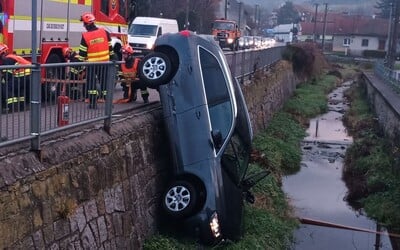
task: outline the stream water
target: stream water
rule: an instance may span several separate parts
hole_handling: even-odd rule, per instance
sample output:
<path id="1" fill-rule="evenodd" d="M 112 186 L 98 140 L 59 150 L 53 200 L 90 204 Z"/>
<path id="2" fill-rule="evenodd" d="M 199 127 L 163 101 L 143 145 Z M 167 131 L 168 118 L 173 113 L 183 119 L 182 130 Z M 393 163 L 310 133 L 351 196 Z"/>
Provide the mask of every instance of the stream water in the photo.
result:
<path id="1" fill-rule="evenodd" d="M 342 116 L 348 105 L 343 95 L 344 91 L 351 86 L 352 81 L 345 83 L 329 94 L 329 111 L 326 113 L 311 120 L 307 132 L 308 136 L 302 141 L 302 150 L 303 154 L 300 172 L 283 178 L 283 189 L 288 196 L 297 216 L 313 223 L 309 224 L 302 224 L 294 234 L 294 241 L 290 249 L 297 250 L 339 250 L 356 249 L 363 250 L 392 249 L 389 237 L 384 234 L 377 237 L 375 233 L 344 229 L 325 225 L 328 223 L 345 227 L 350 227 L 362 230 L 369 230 L 373 232 L 377 230 L 377 223 L 365 216 L 362 211 L 357 211 L 351 208 L 344 199 L 346 195 L 347 188 L 342 180 L 343 159 L 347 148 L 352 143 L 352 139 L 347 133 L 342 121 Z"/>

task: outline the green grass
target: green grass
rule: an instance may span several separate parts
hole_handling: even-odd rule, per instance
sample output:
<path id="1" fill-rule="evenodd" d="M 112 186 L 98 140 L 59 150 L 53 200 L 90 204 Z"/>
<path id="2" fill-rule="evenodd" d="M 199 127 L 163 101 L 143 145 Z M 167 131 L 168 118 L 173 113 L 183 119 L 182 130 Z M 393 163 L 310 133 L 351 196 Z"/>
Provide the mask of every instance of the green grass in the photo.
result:
<path id="1" fill-rule="evenodd" d="M 309 119 L 315 116 L 315 115 L 323 113 L 327 111 L 327 95 L 335 86 L 337 80 L 335 76 L 328 75 L 311 82 L 301 84 L 299 88 L 295 90 L 293 98 L 286 102 L 284 107 L 284 111 L 292 114 L 303 119 Z"/>

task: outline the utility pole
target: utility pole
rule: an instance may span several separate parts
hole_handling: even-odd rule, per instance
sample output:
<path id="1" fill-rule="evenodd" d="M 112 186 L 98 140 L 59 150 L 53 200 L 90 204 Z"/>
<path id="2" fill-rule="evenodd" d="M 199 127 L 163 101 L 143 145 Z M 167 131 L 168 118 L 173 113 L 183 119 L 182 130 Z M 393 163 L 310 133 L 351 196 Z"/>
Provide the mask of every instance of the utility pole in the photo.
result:
<path id="1" fill-rule="evenodd" d="M 324 3 L 325 7 L 324 17 L 323 30 L 322 45 L 322 53 L 324 50 L 325 38 L 326 26 L 327 18 L 328 4 L 326 3 Z"/>
<path id="2" fill-rule="evenodd" d="M 241 12 L 242 2 L 239 2 L 239 6 L 238 21 L 238 26 L 240 30 L 241 27 Z"/>
<path id="3" fill-rule="evenodd" d="M 224 17 L 226 21 L 227 19 L 227 14 L 228 4 L 228 0 L 225 0 L 225 4 L 224 11 L 225 9 L 225 14 Z"/>
<path id="4" fill-rule="evenodd" d="M 317 36 L 316 32 L 317 22 L 318 6 L 320 4 L 316 3 L 315 4 L 315 10 L 314 21 L 313 36 L 313 41 L 316 42 L 317 40 Z"/>
<path id="5" fill-rule="evenodd" d="M 391 47 L 389 52 L 389 56 L 388 67 L 391 69 L 395 68 L 394 67 L 396 57 L 397 47 L 398 26 L 399 21 L 400 9 L 400 5 L 398 1 L 394 1 L 394 7 L 395 13 L 392 27 L 391 42 Z"/>
<path id="6" fill-rule="evenodd" d="M 258 27 L 258 23 L 259 19 L 258 21 L 259 17 L 258 18 L 259 14 L 259 6 L 257 3 L 255 6 L 255 22 L 257 27 Z"/>
<path id="7" fill-rule="evenodd" d="M 392 38 L 391 40 L 392 35 L 393 19 L 393 3 L 389 3 L 390 11 L 389 15 L 388 30 L 387 44 L 386 59 L 385 64 L 387 64 L 388 65 L 390 61 L 390 54 L 392 46 Z"/>

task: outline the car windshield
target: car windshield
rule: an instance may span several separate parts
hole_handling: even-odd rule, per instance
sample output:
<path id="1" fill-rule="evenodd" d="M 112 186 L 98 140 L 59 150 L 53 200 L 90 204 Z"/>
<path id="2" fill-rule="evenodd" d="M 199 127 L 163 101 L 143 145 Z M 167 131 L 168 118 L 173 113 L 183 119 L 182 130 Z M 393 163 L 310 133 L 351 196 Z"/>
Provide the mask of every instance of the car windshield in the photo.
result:
<path id="1" fill-rule="evenodd" d="M 157 26 L 155 25 L 136 24 L 132 24 L 130 28 L 129 29 L 128 34 L 131 35 L 148 36 L 152 36 L 156 35 L 157 30 Z"/>
<path id="2" fill-rule="evenodd" d="M 213 24 L 213 28 L 216 29 L 230 30 L 234 30 L 235 27 L 233 23 L 225 22 L 216 22 Z"/>

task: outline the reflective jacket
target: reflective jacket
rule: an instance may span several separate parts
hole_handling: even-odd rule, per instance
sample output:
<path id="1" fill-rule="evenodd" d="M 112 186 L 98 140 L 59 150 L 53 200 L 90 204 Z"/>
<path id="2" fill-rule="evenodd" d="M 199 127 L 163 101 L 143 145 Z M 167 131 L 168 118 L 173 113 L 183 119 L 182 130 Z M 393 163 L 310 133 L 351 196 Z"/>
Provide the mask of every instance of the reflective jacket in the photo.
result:
<path id="1" fill-rule="evenodd" d="M 98 28 L 98 29 L 86 32 L 85 31 L 82 35 L 84 40 L 85 40 L 87 47 L 87 61 L 92 62 L 110 61 L 110 57 L 109 42 L 107 32 L 103 29 L 102 28 Z"/>
<path id="2" fill-rule="evenodd" d="M 11 74 L 15 76 L 13 77 L 22 77 L 27 76 L 31 74 L 31 69 L 29 68 L 20 68 L 18 69 L 7 69 L 6 72 Z M 31 62 L 30 62 L 22 57 L 14 54 L 10 54 L 6 55 L 6 58 L 11 59 L 15 61 L 15 64 L 13 65 L 31 65 Z"/>
<path id="3" fill-rule="evenodd" d="M 134 63 L 127 61 L 125 63 L 121 64 L 121 69 L 119 73 L 120 77 L 121 77 L 127 80 L 133 80 L 135 79 L 137 74 L 137 70 L 138 64 L 140 60 L 137 58 L 135 58 L 133 62 Z M 131 58 L 130 60 L 132 60 Z"/>

